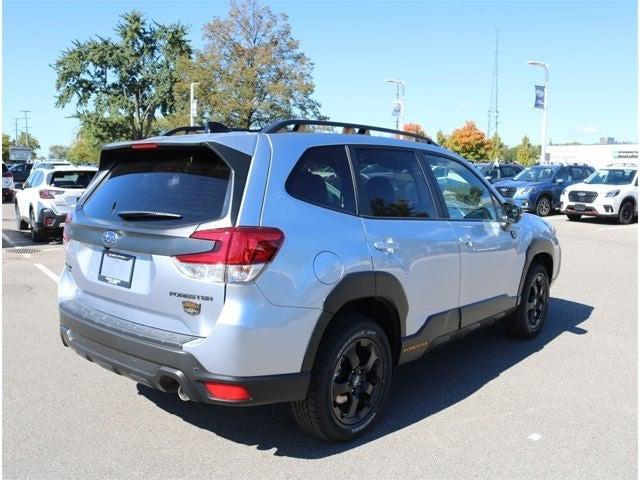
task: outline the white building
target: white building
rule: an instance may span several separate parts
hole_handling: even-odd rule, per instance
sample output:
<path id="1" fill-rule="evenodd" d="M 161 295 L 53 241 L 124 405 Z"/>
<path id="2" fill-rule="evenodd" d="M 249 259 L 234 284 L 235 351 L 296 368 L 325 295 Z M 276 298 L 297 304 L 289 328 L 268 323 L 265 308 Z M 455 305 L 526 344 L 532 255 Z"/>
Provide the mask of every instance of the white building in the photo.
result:
<path id="1" fill-rule="evenodd" d="M 595 144 L 593 145 L 548 145 L 546 148 L 547 157 L 550 162 L 573 163 L 584 163 L 597 169 L 611 163 L 638 163 L 639 144 Z"/>

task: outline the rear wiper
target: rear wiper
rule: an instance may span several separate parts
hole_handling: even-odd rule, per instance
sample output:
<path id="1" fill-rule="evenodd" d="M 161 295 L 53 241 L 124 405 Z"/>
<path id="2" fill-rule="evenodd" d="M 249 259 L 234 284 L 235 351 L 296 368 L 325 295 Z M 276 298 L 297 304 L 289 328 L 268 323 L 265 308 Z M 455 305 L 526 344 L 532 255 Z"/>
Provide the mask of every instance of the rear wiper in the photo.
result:
<path id="1" fill-rule="evenodd" d="M 182 219 L 181 215 L 173 213 L 160 212 L 148 211 L 121 211 L 116 214 L 120 217 L 125 220 L 146 220 L 144 219 L 153 220 L 167 220 Z"/>

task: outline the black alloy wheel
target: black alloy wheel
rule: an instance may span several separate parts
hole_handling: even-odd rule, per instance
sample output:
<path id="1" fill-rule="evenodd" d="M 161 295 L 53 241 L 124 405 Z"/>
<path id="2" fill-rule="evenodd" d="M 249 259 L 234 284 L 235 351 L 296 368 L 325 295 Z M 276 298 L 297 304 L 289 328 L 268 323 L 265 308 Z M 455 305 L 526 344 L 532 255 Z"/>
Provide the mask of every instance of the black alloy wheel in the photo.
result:
<path id="1" fill-rule="evenodd" d="M 336 420 L 346 425 L 353 425 L 361 421 L 370 413 L 371 409 L 376 403 L 381 391 L 381 383 L 383 372 L 383 366 L 380 361 L 382 354 L 378 346 L 373 341 L 366 338 L 359 338 L 346 347 L 335 367 L 331 392 L 331 399 L 333 411 Z"/>

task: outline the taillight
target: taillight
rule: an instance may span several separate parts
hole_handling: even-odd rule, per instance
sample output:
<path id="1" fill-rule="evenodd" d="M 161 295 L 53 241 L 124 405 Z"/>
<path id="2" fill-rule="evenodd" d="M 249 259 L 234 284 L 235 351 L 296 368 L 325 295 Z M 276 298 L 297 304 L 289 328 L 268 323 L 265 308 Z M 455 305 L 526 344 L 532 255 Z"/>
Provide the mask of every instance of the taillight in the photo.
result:
<path id="1" fill-rule="evenodd" d="M 252 281 L 275 256 L 284 240 L 284 234 L 276 228 L 262 227 L 234 227 L 221 229 L 197 231 L 190 238 L 213 241 L 214 245 L 211 250 L 191 254 L 179 255 L 174 258 L 176 264 L 182 273 L 189 277 L 207 281 L 235 283 L 243 283 Z"/>
<path id="2" fill-rule="evenodd" d="M 40 198 L 45 199 L 54 199 L 56 195 L 64 193 L 65 192 L 61 190 L 43 189 L 39 191 L 39 194 Z"/>
<path id="3" fill-rule="evenodd" d="M 212 382 L 204 382 L 204 385 L 210 397 L 216 399 L 230 401 L 246 401 L 251 399 L 251 396 L 249 392 L 244 386 L 235 384 L 228 384 Z"/>
<path id="4" fill-rule="evenodd" d="M 11 172 L 9 171 L 5 171 L 7 172 L 3 172 L 2 176 L 5 178 L 7 177 L 11 177 L 13 176 Z"/>
<path id="5" fill-rule="evenodd" d="M 69 212 L 66 216 L 65 223 L 63 230 L 62 239 L 63 237 L 63 244 L 64 244 L 68 243 L 71 238 L 68 232 L 69 225 L 71 222 L 73 217 L 73 213 Z"/>

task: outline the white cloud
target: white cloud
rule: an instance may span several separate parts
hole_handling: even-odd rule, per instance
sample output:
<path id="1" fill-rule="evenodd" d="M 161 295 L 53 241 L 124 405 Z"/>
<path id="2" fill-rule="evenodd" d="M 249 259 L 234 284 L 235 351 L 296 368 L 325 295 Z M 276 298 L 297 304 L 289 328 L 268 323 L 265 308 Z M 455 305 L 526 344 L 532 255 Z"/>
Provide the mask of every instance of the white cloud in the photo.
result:
<path id="1" fill-rule="evenodd" d="M 598 133 L 598 126 L 588 125 L 586 126 L 578 126 L 573 129 L 574 132 L 586 134 L 593 134 Z"/>

